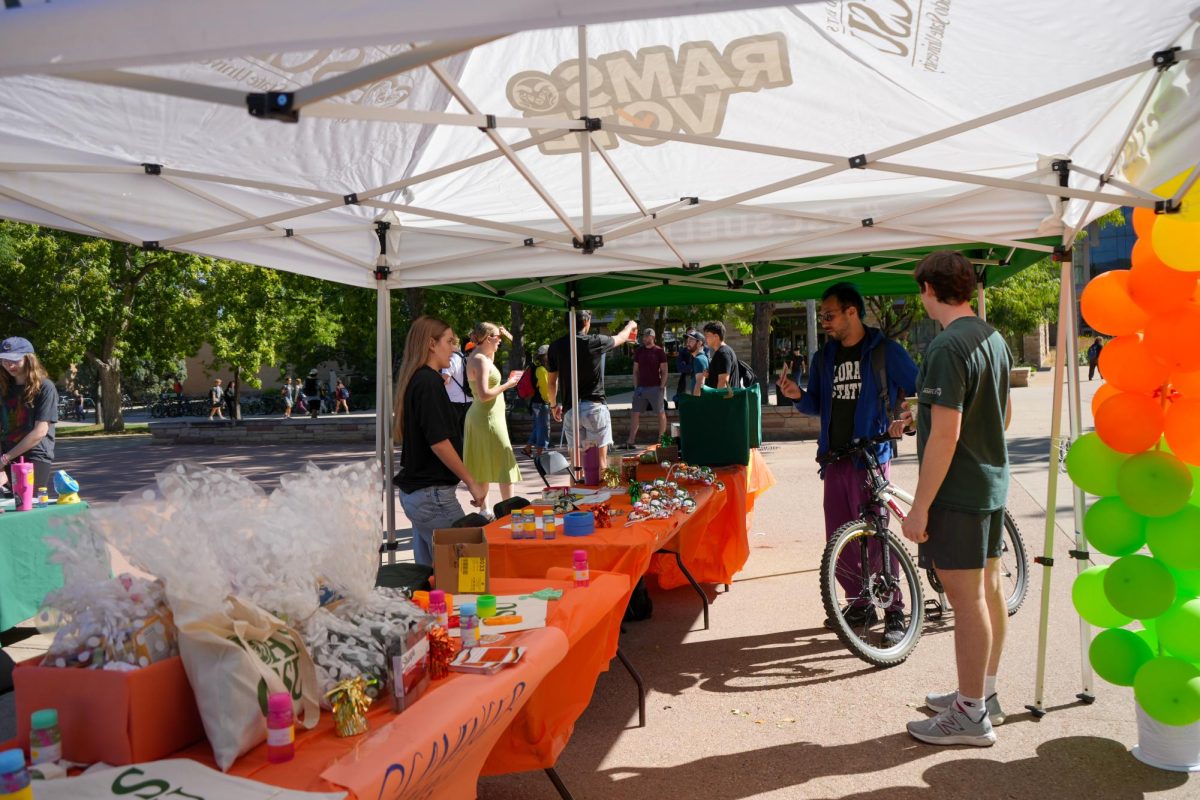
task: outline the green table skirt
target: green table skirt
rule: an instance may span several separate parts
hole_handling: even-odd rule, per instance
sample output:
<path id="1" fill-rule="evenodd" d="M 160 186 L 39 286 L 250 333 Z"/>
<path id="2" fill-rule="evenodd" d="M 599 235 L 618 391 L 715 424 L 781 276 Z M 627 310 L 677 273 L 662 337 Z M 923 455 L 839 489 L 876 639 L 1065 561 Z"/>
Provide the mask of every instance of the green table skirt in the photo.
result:
<path id="1" fill-rule="evenodd" d="M 48 563 L 49 549 L 42 539 L 49 533 L 53 533 L 62 519 L 84 512 L 88 506 L 82 502 L 69 505 L 54 505 L 25 512 L 6 511 L 0 515 L 0 630 L 6 630 L 34 616 L 37 612 L 46 594 L 61 587 L 63 582 L 61 566 Z"/>

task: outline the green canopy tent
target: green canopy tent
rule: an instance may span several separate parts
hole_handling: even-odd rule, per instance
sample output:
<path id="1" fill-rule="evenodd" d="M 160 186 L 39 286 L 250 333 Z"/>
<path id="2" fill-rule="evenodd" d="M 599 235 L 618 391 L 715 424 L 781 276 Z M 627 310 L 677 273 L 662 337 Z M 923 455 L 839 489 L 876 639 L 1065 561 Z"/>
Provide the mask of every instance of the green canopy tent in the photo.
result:
<path id="1" fill-rule="evenodd" d="M 825 289 L 840 281 L 852 281 L 866 297 L 911 294 L 917 291 L 912 279 L 913 269 L 925 255 L 936 250 L 953 249 L 964 253 L 977 267 L 984 286 L 993 286 L 1052 253 L 1058 238 L 1028 240 L 1028 249 L 1005 248 L 976 244 L 957 244 L 755 263 L 716 265 L 698 269 L 664 268 L 595 275 L 566 275 L 554 277 L 501 279 L 446 286 L 449 290 L 482 297 L 503 299 L 541 307 L 565 309 L 572 307 L 621 308 L 768 301 L 785 302 L 820 298 Z"/>

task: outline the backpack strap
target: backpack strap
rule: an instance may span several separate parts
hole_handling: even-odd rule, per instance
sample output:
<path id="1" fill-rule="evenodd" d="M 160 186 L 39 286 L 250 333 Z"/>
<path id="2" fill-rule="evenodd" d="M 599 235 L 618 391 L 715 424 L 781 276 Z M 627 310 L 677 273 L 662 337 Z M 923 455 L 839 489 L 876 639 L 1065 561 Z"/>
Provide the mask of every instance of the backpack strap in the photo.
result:
<path id="1" fill-rule="evenodd" d="M 888 389 L 888 378 L 886 366 L 886 347 L 888 342 L 885 338 L 872 352 L 871 362 L 872 370 L 877 380 L 879 401 L 884 413 L 885 419 L 891 420 L 893 410 Z"/>

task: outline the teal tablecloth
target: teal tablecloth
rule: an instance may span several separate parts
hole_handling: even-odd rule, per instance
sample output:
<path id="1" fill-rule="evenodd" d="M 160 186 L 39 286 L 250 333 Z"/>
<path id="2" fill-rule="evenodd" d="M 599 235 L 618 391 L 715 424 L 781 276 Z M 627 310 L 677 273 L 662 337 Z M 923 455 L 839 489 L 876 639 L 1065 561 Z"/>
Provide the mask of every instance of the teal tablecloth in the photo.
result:
<path id="1" fill-rule="evenodd" d="M 34 616 L 37 612 L 45 595 L 63 585 L 61 566 L 48 563 L 49 549 L 42 538 L 54 529 L 63 518 L 84 512 L 88 506 L 83 502 L 69 505 L 54 505 L 25 512 L 6 511 L 0 515 L 0 630 L 6 630 Z"/>

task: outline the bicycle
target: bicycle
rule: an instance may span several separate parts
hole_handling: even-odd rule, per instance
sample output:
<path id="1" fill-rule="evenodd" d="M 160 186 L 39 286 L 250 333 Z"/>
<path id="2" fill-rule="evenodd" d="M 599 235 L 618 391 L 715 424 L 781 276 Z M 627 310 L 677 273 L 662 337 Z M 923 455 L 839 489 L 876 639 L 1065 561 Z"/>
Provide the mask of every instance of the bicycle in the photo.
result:
<path id="1" fill-rule="evenodd" d="M 820 580 L 823 604 L 837 636 L 856 656 L 876 666 L 889 667 L 905 662 L 919 640 L 929 604 L 931 619 L 940 619 L 949 605 L 933 570 L 927 570 L 927 579 L 939 599 L 926 601 L 915 562 L 902 540 L 890 531 L 888 523 L 891 515 L 902 521 L 906 516 L 902 502 L 911 507 L 914 496 L 889 481 L 875 455 L 875 445 L 890 440 L 886 433 L 869 439 L 858 439 L 822 458 L 824 464 L 848 458 L 860 458 L 866 465 L 865 487 L 869 498 L 861 510 L 862 516 L 840 527 L 827 544 L 821 561 Z M 1015 521 L 1005 508 L 1000 569 L 1006 592 L 1006 603 L 1010 617 L 1022 605 L 1028 590 L 1028 567 L 1025 548 Z M 897 608 L 907 609 L 902 637 L 892 645 L 885 641 L 883 628 L 872 630 L 878 613 Z M 844 566 L 842 556 L 850 548 L 857 548 L 857 572 Z M 839 582 L 839 575 L 851 586 L 861 587 L 856 595 L 848 593 Z M 847 615 L 851 609 L 869 607 L 871 615 Z"/>

